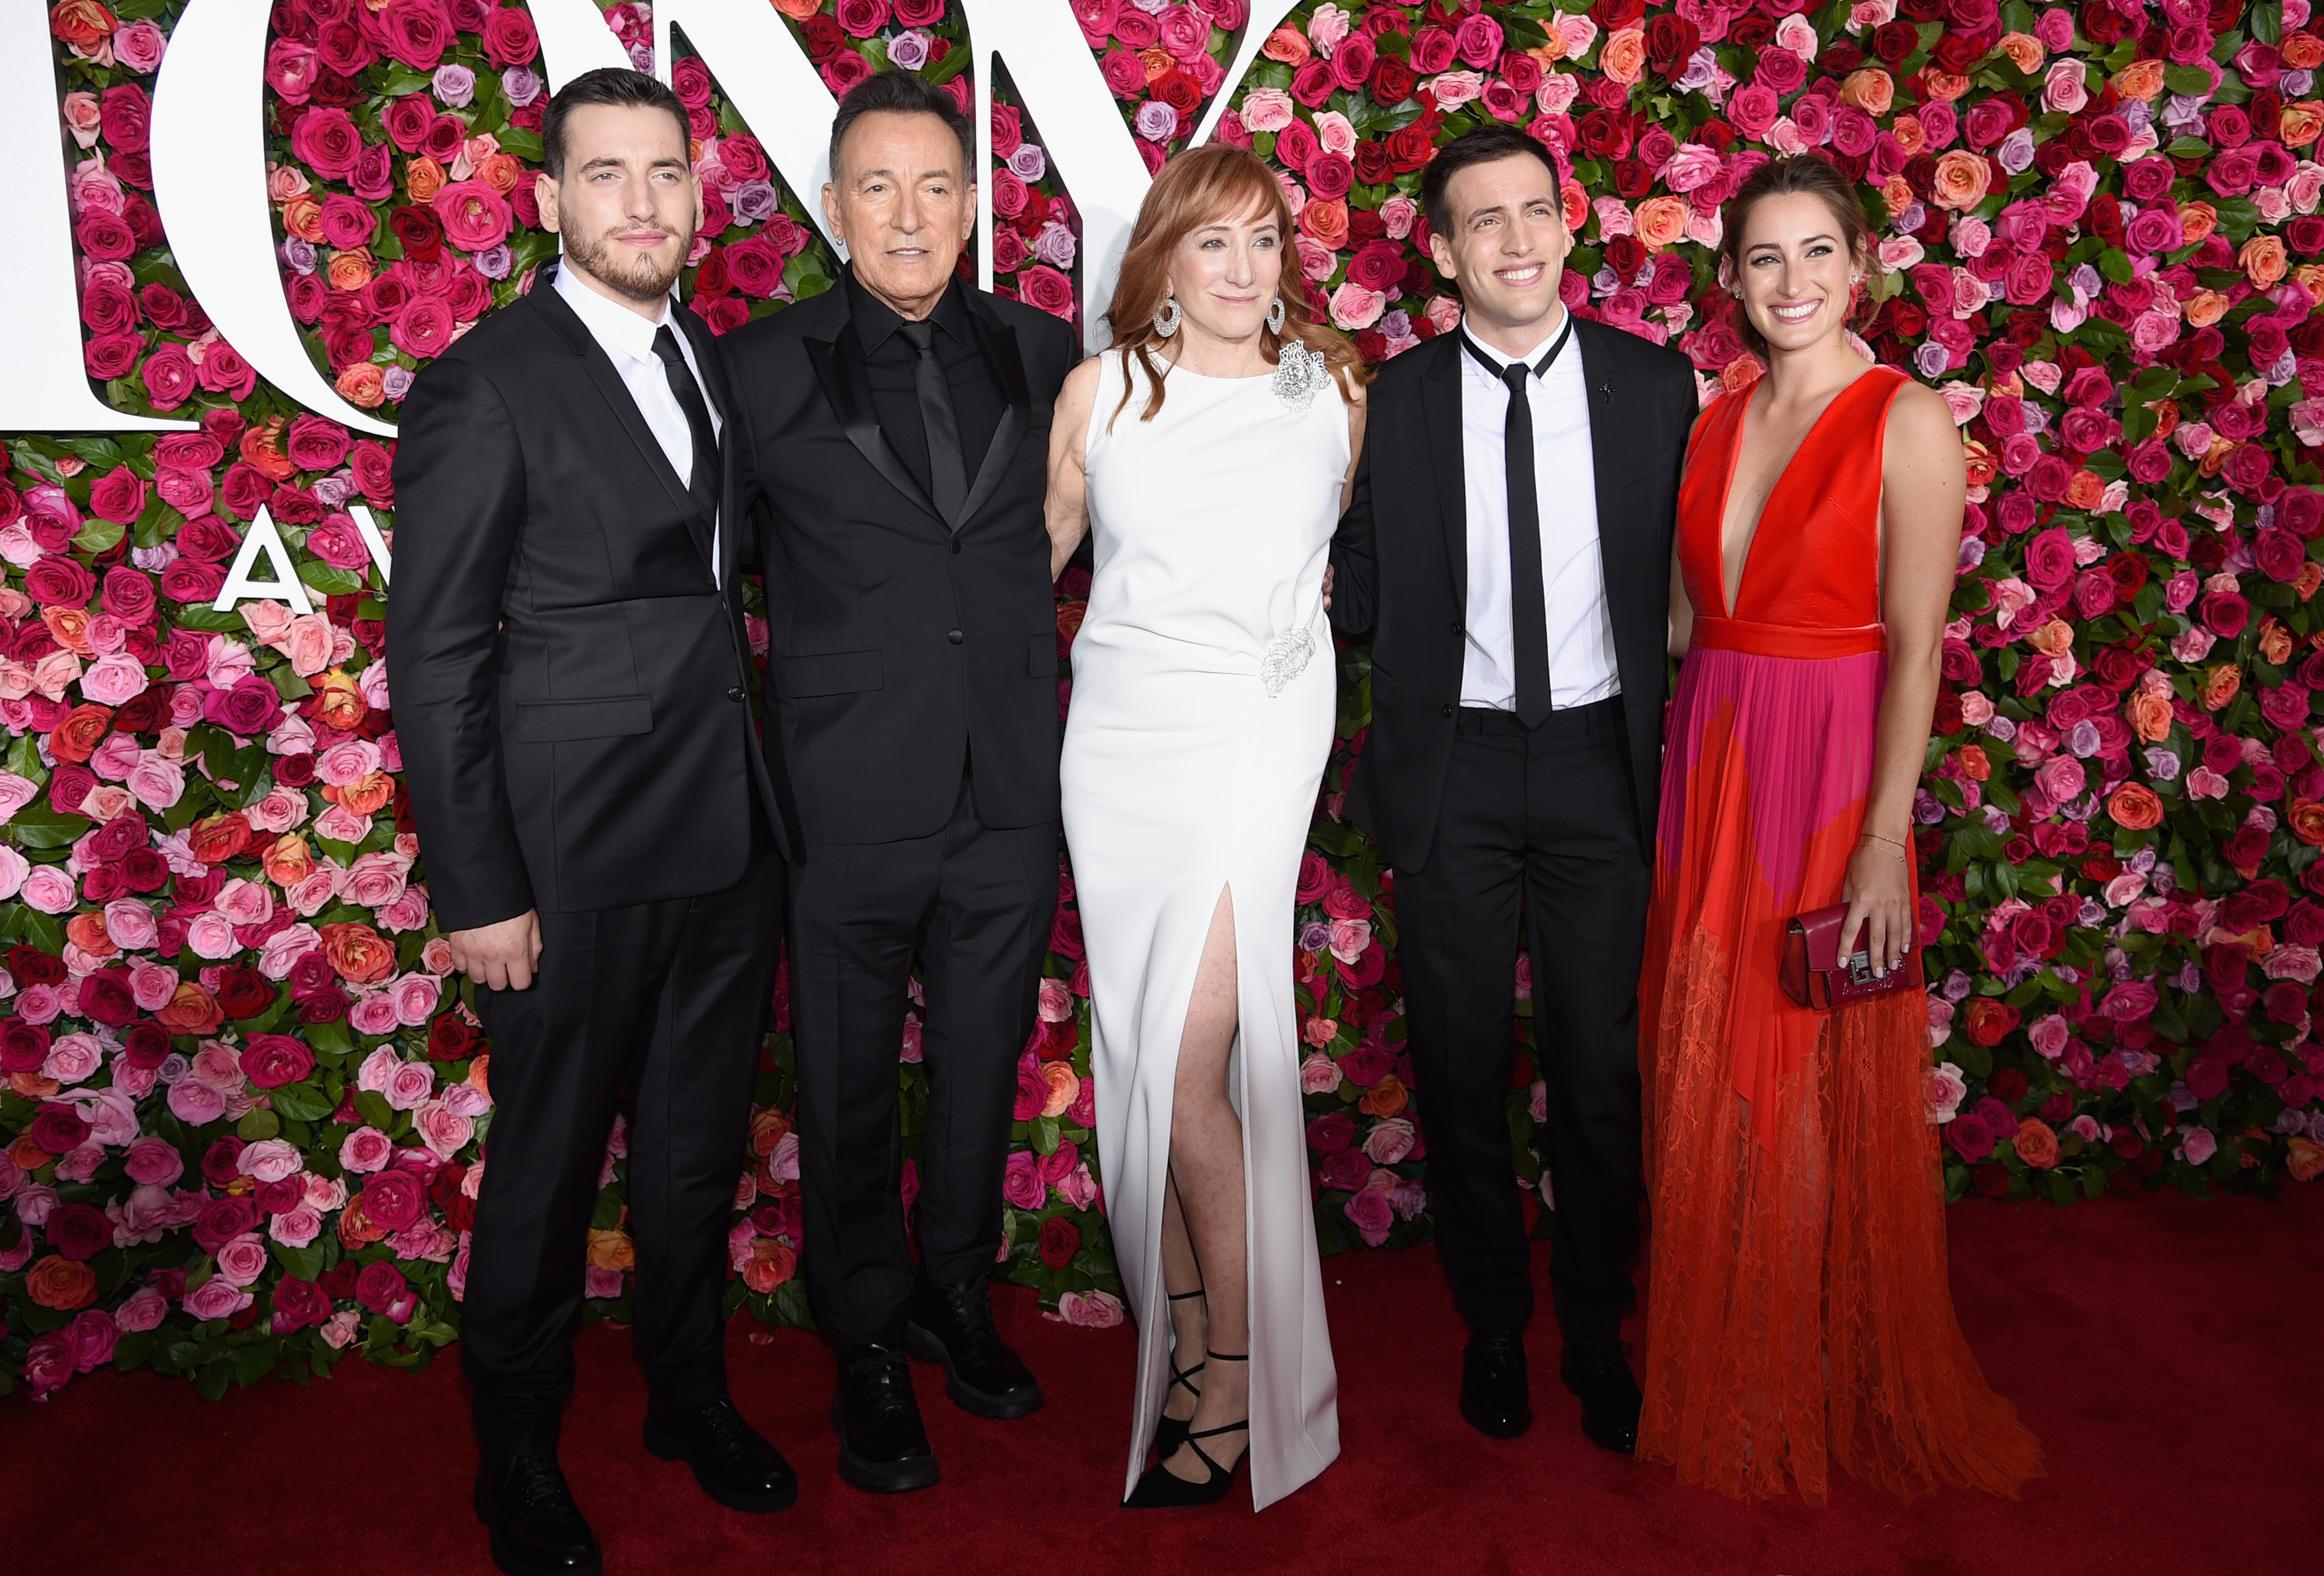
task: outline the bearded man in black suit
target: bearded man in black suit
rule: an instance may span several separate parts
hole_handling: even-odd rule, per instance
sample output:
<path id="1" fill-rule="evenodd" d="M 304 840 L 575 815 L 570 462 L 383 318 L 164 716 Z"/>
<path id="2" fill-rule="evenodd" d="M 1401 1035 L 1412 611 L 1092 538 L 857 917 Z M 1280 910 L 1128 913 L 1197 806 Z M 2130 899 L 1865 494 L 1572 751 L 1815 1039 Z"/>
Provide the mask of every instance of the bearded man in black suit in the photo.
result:
<path id="1" fill-rule="evenodd" d="M 1059 739 L 1054 598 L 1043 515 L 1049 413 L 1078 347 L 1068 325 L 957 277 L 976 215 L 971 129 L 948 93 L 893 70 L 860 83 L 835 116 L 824 212 L 851 257 L 842 283 L 728 336 L 740 411 L 740 454 L 759 502 L 770 629 L 769 749 L 788 761 L 805 839 L 789 872 L 788 911 L 807 1293 L 818 1323 L 837 1348 L 841 1476 L 870 1492 L 914 1490 L 938 1479 L 908 1372 L 907 1353 L 943 1364 L 954 1402 L 983 1417 L 1017 1417 L 1041 1405 L 1040 1387 L 995 1332 L 985 1278 L 1001 1247 L 1001 1190 L 1020 1054 L 1030 1033 L 1056 892 Z M 901 1200 L 897 1065 L 915 958 L 927 995 L 922 1046 L 930 1084 L 915 1225 L 921 1263 L 911 1269 Z"/>
<path id="2" fill-rule="evenodd" d="M 735 401 L 707 326 L 670 297 L 702 213 L 682 105 L 650 76 L 608 69 L 581 75 L 554 97 L 543 123 L 542 218 L 563 239 L 563 259 L 420 373 L 405 406 L 394 467 L 400 529 L 388 621 L 396 721 L 434 908 L 491 1038 L 493 1111 L 465 1291 L 464 1353 L 483 1458 L 475 1497 L 499 1567 L 513 1573 L 597 1571 L 600 1550 L 558 1468 L 556 1454 L 602 1157 L 618 1109 L 631 1117 L 628 1230 L 636 1249 L 635 1334 L 650 1389 L 644 1442 L 655 1455 L 687 1461 L 711 1498 L 737 1510 L 777 1511 L 796 1499 L 796 1475 L 728 1400 L 724 1355 L 726 1237 L 776 966 L 785 853 L 799 845 L 779 750 L 762 755 L 751 720 L 752 667 L 739 592 L 742 512 L 733 458 Z"/>

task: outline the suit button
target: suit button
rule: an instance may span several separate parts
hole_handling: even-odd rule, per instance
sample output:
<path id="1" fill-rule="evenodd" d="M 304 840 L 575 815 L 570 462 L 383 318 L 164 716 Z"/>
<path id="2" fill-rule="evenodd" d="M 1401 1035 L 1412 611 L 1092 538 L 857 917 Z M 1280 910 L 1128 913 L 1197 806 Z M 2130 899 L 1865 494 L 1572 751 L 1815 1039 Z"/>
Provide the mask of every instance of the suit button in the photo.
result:
<path id="1" fill-rule="evenodd" d="M 1443 709 L 1443 714 L 1449 719 L 1454 717 L 1456 707 L 1452 705 L 1447 704 Z"/>
<path id="2" fill-rule="evenodd" d="M 742 687 L 735 686 L 729 688 L 726 693 L 726 697 L 731 701 L 740 703 L 745 699 L 745 692 Z"/>
<path id="3" fill-rule="evenodd" d="M 946 639 L 949 642 L 957 645 L 962 644 L 964 638 L 963 631 L 957 629 L 947 631 Z"/>
<path id="4" fill-rule="evenodd" d="M 962 543 L 956 533 L 951 540 L 950 548 L 951 552 L 956 555 L 962 551 Z"/>
<path id="5" fill-rule="evenodd" d="M 1463 624 L 1459 621 L 1452 621 L 1450 626 L 1451 631 L 1457 636 L 1465 634 Z"/>

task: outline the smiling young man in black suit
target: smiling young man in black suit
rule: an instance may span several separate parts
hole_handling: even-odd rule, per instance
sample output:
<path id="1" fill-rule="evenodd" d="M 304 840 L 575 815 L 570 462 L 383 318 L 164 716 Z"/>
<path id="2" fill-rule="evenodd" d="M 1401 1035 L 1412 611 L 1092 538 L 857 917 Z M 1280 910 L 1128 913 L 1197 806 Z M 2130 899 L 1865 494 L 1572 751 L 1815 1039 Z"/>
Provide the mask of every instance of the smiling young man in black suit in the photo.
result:
<path id="1" fill-rule="evenodd" d="M 669 88 L 633 70 L 585 73 L 555 97 L 543 124 L 542 219 L 563 238 L 563 260 L 421 372 L 404 407 L 395 465 L 398 531 L 389 631 L 396 721 L 434 908 L 491 1038 L 493 1111 L 465 1292 L 464 1354 L 483 1459 L 475 1499 L 504 1571 L 596 1571 L 599 1547 L 558 1470 L 556 1452 L 601 1161 L 617 1109 L 630 1113 L 629 1232 L 636 1251 L 635 1335 L 650 1388 L 644 1442 L 655 1455 L 687 1461 L 710 1498 L 736 1510 L 777 1511 L 796 1499 L 796 1475 L 728 1400 L 724 1355 L 726 1229 L 745 1152 L 751 1088 L 776 973 L 784 853 L 799 844 L 778 746 L 762 756 L 747 704 L 753 674 L 742 607 L 733 396 L 707 327 L 670 296 L 701 216 L 683 108 Z"/>
<path id="2" fill-rule="evenodd" d="M 1366 449 L 1333 555 L 1335 625 L 1372 637 L 1372 723 L 1350 795 L 1350 812 L 1377 839 L 1394 871 L 1403 979 L 1439 1255 L 1471 1334 L 1462 1373 L 1462 1415 L 1486 1434 L 1512 1438 L 1532 1421 L 1522 1336 L 1535 1300 L 1507 1120 L 1515 956 L 1530 929 L 1534 1040 L 1548 1101 L 1542 1137 L 1555 1197 L 1553 1298 L 1564 1341 L 1561 1377 L 1582 1397 L 1585 1433 L 1608 1450 L 1633 1449 L 1640 1396 L 1618 1336 L 1638 1228 L 1641 1153 L 1637 1003 L 1660 771 L 1667 599 L 1679 467 L 1697 403 L 1692 364 L 1679 353 L 1566 312 L 1558 296 L 1569 236 L 1554 168 L 1540 145 L 1513 126 L 1469 133 L 1439 150 L 1422 183 L 1434 262 L 1462 296 L 1463 325 L 1391 361 L 1373 386 Z"/>
<path id="3" fill-rule="evenodd" d="M 789 761 L 805 840 L 789 873 L 788 933 L 807 1290 L 817 1323 L 837 1348 L 841 1475 L 854 1487 L 884 1493 L 924 1488 L 938 1479 L 907 1369 L 906 1352 L 944 1364 L 954 1402 L 984 1417 L 1016 1417 L 1041 1405 L 1040 1387 L 995 1332 L 985 1277 L 1001 1248 L 1001 1197 L 1019 1057 L 1031 1028 L 1056 891 L 1059 743 L 1055 611 L 1043 513 L 1049 412 L 1079 350 L 1069 325 L 957 277 L 976 211 L 971 128 L 946 92 L 892 70 L 863 81 L 844 99 L 834 124 L 825 215 L 851 257 L 842 283 L 728 336 L 740 409 L 740 452 L 760 501 L 770 630 L 771 744 Z M 901 1200 L 897 1064 L 916 956 L 927 996 L 922 1046 L 930 1083 L 914 1223 L 921 1263 L 911 1269 Z"/>

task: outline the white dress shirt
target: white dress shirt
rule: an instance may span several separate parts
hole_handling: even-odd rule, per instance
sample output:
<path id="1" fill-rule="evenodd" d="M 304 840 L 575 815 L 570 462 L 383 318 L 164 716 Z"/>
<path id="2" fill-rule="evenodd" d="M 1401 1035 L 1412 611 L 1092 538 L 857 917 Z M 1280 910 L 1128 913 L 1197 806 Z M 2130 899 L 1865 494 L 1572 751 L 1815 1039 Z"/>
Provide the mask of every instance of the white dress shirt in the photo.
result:
<path id="1" fill-rule="evenodd" d="M 715 402 L 709 400 L 689 338 L 675 323 L 667 300 L 659 320 L 650 320 L 589 287 L 570 267 L 559 265 L 553 284 L 604 349 L 682 484 L 692 476 L 693 437 L 687 415 L 670 388 L 665 366 L 653 349 L 656 334 L 660 326 L 669 325 L 687 368 L 702 392 L 715 437 L 724 426 Z M 712 548 L 713 582 L 721 585 L 718 515 L 714 509 Z"/>
<path id="2" fill-rule="evenodd" d="M 1529 391 L 1553 707 L 1563 709 L 1590 704 L 1620 693 L 1600 549 L 1586 378 L 1579 342 L 1571 338 Z M 1513 711 L 1516 704 L 1511 603 L 1512 586 L 1504 437 L 1508 401 L 1508 386 L 1464 347 L 1460 351 L 1468 574 L 1462 705 Z M 1554 326 L 1524 359 L 1535 363 L 1566 325 L 1562 305 Z M 1471 336 L 1471 342 L 1501 369 L 1516 361 Z"/>

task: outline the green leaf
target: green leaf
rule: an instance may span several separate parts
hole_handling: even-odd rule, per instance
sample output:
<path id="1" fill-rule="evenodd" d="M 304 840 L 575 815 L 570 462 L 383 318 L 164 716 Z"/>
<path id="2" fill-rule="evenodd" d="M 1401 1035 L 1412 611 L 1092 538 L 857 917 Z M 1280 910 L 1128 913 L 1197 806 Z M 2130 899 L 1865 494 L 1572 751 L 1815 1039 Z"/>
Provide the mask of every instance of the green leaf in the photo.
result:
<path id="1" fill-rule="evenodd" d="M 2212 87 L 2210 75 L 2200 67 L 2190 65 L 2175 65 L 2166 68 L 2164 76 L 2165 85 L 2172 93 L 2190 97 L 2200 97 L 2209 96 Z"/>
<path id="2" fill-rule="evenodd" d="M 91 518 L 71 539 L 73 547 L 92 554 L 100 554 L 111 548 L 126 534 L 127 527 L 114 521 Z"/>
<path id="3" fill-rule="evenodd" d="M 378 1091 L 359 1090 L 353 1095 L 353 1103 L 369 1125 L 385 1131 L 395 1122 L 395 1112 Z"/>
<path id="4" fill-rule="evenodd" d="M 298 568 L 299 578 L 306 585 L 328 594 L 348 594 L 362 591 L 365 584 L 362 576 L 354 571 L 339 568 L 311 558 L 300 563 Z"/>
<path id="5" fill-rule="evenodd" d="M 2098 262 L 2098 268 L 2102 276 L 2111 282 L 2118 284 L 2128 284 L 2135 275 L 2134 264 L 2127 255 L 2119 249 L 2109 247 L 2101 253 Z"/>
<path id="6" fill-rule="evenodd" d="M 57 812 L 43 800 L 26 805 L 7 823 L 5 830 L 9 841 L 23 848 L 53 848 L 68 846 L 89 831 L 94 825 L 88 816 Z"/>
<path id="7" fill-rule="evenodd" d="M 538 134 L 515 127 L 508 127 L 494 133 L 500 150 L 531 163 L 538 164 L 543 156 L 541 143 Z"/>
<path id="8" fill-rule="evenodd" d="M 2200 138 L 2183 134 L 2173 139 L 2163 151 L 2173 159 L 2208 158 L 2213 151 L 2209 143 Z M 2172 68 L 2192 71 L 2199 78 L 2203 74 L 2192 68 Z"/>
<path id="9" fill-rule="evenodd" d="M 302 1121 L 318 1121 L 328 1119 L 336 1105 L 310 1081 L 277 1088 L 267 1092 L 269 1107 L 285 1120 Z"/>

